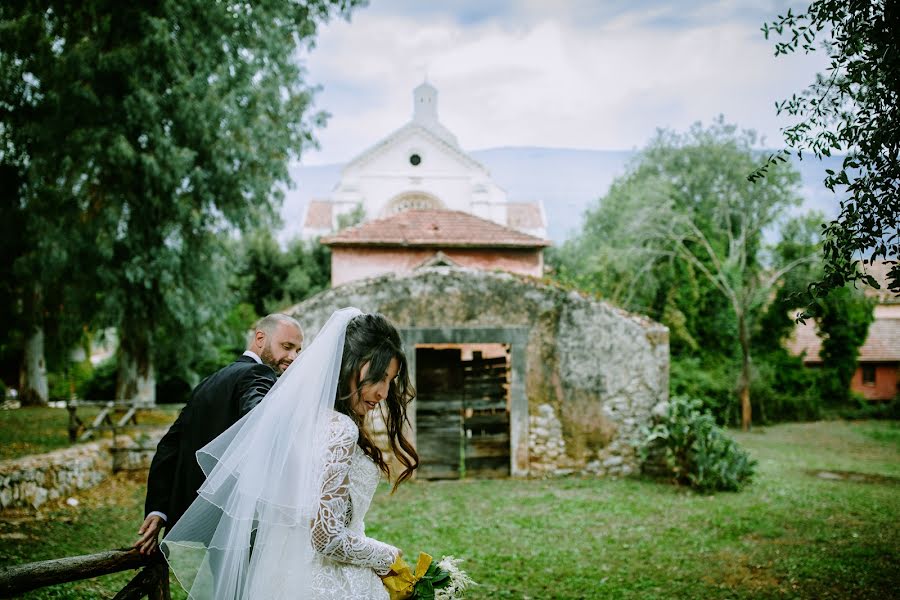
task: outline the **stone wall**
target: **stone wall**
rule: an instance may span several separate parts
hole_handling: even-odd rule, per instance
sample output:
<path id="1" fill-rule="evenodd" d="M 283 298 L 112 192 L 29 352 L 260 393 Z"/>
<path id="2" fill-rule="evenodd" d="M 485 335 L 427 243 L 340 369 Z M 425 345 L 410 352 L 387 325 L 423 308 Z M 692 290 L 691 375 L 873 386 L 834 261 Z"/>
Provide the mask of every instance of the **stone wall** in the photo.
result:
<path id="1" fill-rule="evenodd" d="M 490 272 L 448 267 L 433 267 L 402 275 L 390 275 L 354 282 L 327 290 L 292 308 L 289 312 L 303 324 L 307 340 L 311 341 L 333 311 L 351 305 L 368 312 L 383 312 L 403 331 L 437 329 L 448 332 L 516 328 L 527 331 L 524 349 L 525 429 L 519 448 L 511 448 L 514 460 L 523 460 L 529 476 L 582 472 L 603 475 L 624 475 L 637 470 L 641 427 L 649 424 L 652 408 L 668 398 L 669 345 L 667 328 L 642 316 L 629 313 L 599 300 L 528 277 L 502 272 Z"/>
<path id="2" fill-rule="evenodd" d="M 140 446 L 127 436 L 118 436 L 115 448 L 111 439 L 78 445 L 44 454 L 27 456 L 22 458 L 0 461 L 0 509 L 13 508 L 37 508 L 46 503 L 98 485 L 115 471 L 148 468 L 159 439 L 164 433 L 164 429 L 145 435 Z"/>

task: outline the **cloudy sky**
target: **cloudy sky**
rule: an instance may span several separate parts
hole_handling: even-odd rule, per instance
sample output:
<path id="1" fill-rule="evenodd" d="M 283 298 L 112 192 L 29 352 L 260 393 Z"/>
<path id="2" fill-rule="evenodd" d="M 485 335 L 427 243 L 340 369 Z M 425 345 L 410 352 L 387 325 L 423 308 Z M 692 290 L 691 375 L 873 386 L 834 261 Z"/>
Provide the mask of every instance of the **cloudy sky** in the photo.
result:
<path id="1" fill-rule="evenodd" d="M 310 80 L 323 86 L 315 104 L 332 115 L 327 127 L 317 133 L 322 149 L 305 154 L 304 165 L 345 162 L 409 120 L 412 109 L 412 89 L 426 77 L 439 91 L 439 117 L 467 150 L 509 146 L 533 146 L 590 149 L 629 150 L 643 147 L 659 126 L 681 130 L 698 120 L 707 122 L 720 113 L 729 121 L 762 134 L 768 147 L 781 145 L 779 129 L 786 122 L 775 115 L 774 102 L 804 88 L 825 65 L 824 53 L 774 58 L 772 42 L 764 39 L 759 27 L 787 9 L 805 6 L 788 0 L 686 0 L 678 2 L 636 0 L 458 0 L 434 3 L 417 0 L 371 0 L 369 6 L 357 10 L 349 23 L 338 19 L 321 29 L 316 48 L 302 57 Z"/>

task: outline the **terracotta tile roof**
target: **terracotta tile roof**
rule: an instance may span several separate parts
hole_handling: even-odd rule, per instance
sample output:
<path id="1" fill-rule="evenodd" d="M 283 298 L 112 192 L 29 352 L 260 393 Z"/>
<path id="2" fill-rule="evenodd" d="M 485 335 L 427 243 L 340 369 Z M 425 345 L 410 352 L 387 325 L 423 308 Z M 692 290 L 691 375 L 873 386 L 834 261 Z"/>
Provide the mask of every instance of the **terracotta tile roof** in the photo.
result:
<path id="1" fill-rule="evenodd" d="M 866 341 L 860 349 L 859 362 L 889 362 L 900 361 L 900 319 L 894 318 L 883 318 L 875 320 L 871 325 Z M 788 349 L 793 354 L 798 355 L 806 351 L 805 362 L 816 363 L 821 362 L 819 355 L 821 348 L 821 340 L 818 336 L 816 325 L 812 321 L 808 321 L 803 325 L 798 325 L 793 336 L 788 342 Z"/>
<path id="2" fill-rule="evenodd" d="M 507 226 L 517 229 L 534 229 L 544 227 L 544 223 L 538 203 L 507 203 Z"/>
<path id="3" fill-rule="evenodd" d="M 878 319 L 871 324 L 868 337 L 865 343 L 860 349 L 860 362 L 881 362 L 900 361 L 900 319 Z"/>
<path id="4" fill-rule="evenodd" d="M 332 230 L 332 202 L 325 200 L 318 200 L 312 199 L 309 203 L 303 228 Z"/>
<path id="5" fill-rule="evenodd" d="M 408 210 L 386 218 L 366 222 L 322 239 L 323 244 L 331 246 L 398 246 L 504 248 L 539 248 L 551 245 L 548 241 L 464 212 L 441 210 Z"/>

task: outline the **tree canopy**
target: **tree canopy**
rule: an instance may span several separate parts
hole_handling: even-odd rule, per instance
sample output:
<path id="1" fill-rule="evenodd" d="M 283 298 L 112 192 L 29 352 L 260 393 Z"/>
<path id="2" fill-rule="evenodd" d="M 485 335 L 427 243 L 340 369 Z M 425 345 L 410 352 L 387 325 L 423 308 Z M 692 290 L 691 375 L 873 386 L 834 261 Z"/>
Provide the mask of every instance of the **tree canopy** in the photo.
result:
<path id="1" fill-rule="evenodd" d="M 315 87 L 306 83 L 297 51 L 312 44 L 318 25 L 335 15 L 348 15 L 355 0 L 276 1 L 253 4 L 203 1 L 121 3 L 96 0 L 85 2 L 4 2 L 0 12 L 0 165 L 15 176 L 14 202 L 27 242 L 13 258 L 23 298 L 42 301 L 55 288 L 82 295 L 67 304 L 87 310 L 66 313 L 78 322 L 119 328 L 122 398 L 137 395 L 136 381 L 152 376 L 153 353 L 171 338 L 192 333 L 221 309 L 226 282 L 222 234 L 273 223 L 280 198 L 277 184 L 288 182 L 287 162 L 313 143 L 313 132 L 326 116 L 311 109 Z M 46 303 L 33 312 L 46 316 Z M 42 329 L 44 322 L 36 317 L 34 328 Z"/>
<path id="2" fill-rule="evenodd" d="M 799 205 L 799 176 L 791 165 L 776 164 L 762 183 L 749 183 L 745 176 L 756 160 L 756 135 L 752 132 L 742 131 L 720 119 L 705 128 L 698 124 L 685 134 L 663 131 L 641 152 L 623 177 L 616 180 L 605 197 L 587 213 L 583 232 L 558 252 L 558 277 L 581 288 L 595 291 L 628 309 L 647 313 L 669 326 L 675 356 L 713 356 L 720 362 L 734 358 L 740 362 L 737 390 L 742 401 L 744 427 L 750 426 L 751 342 L 757 323 L 783 276 L 796 266 L 812 260 L 812 254 L 794 256 L 782 262 L 765 242 L 764 233 L 776 231 L 791 218 L 791 209 Z"/>
<path id="3" fill-rule="evenodd" d="M 880 287 L 875 279 L 865 272 L 865 265 L 881 259 L 897 262 L 900 245 L 900 127 L 896 117 L 900 109 L 900 4 L 892 0 L 815 0 L 802 12 L 789 11 L 761 28 L 765 36 L 776 35 L 783 39 L 775 44 L 775 56 L 802 51 L 807 53 L 823 50 L 828 53 L 830 63 L 825 74 L 819 74 L 806 90 L 776 104 L 778 113 L 795 118 L 795 122 L 783 129 L 788 149 L 770 156 L 765 165 L 751 173 L 750 180 L 757 180 L 765 176 L 770 166 L 793 153 L 802 158 L 804 152 L 820 157 L 845 153 L 842 168 L 836 171 L 828 170 L 824 182 L 832 190 L 846 191 L 847 196 L 836 219 L 824 226 L 824 269 L 820 278 L 809 287 L 814 297 L 821 296 L 850 282 L 861 280 L 874 287 Z M 900 263 L 894 262 L 888 274 L 890 290 L 900 295 Z M 857 269 L 862 258 L 863 270 Z"/>

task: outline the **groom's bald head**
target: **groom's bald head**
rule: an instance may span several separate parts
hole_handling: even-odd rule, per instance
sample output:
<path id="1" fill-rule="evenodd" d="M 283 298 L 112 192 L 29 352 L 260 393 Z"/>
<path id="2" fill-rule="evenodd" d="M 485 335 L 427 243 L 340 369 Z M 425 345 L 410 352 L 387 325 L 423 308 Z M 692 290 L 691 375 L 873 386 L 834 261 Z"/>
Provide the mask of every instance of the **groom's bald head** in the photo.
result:
<path id="1" fill-rule="evenodd" d="M 302 348 L 303 337 L 302 328 L 297 320 L 285 314 L 279 313 L 273 313 L 262 318 L 256 323 L 247 348 L 258 355 L 263 362 L 269 366 L 279 374 L 283 373 L 298 355 Z"/>

